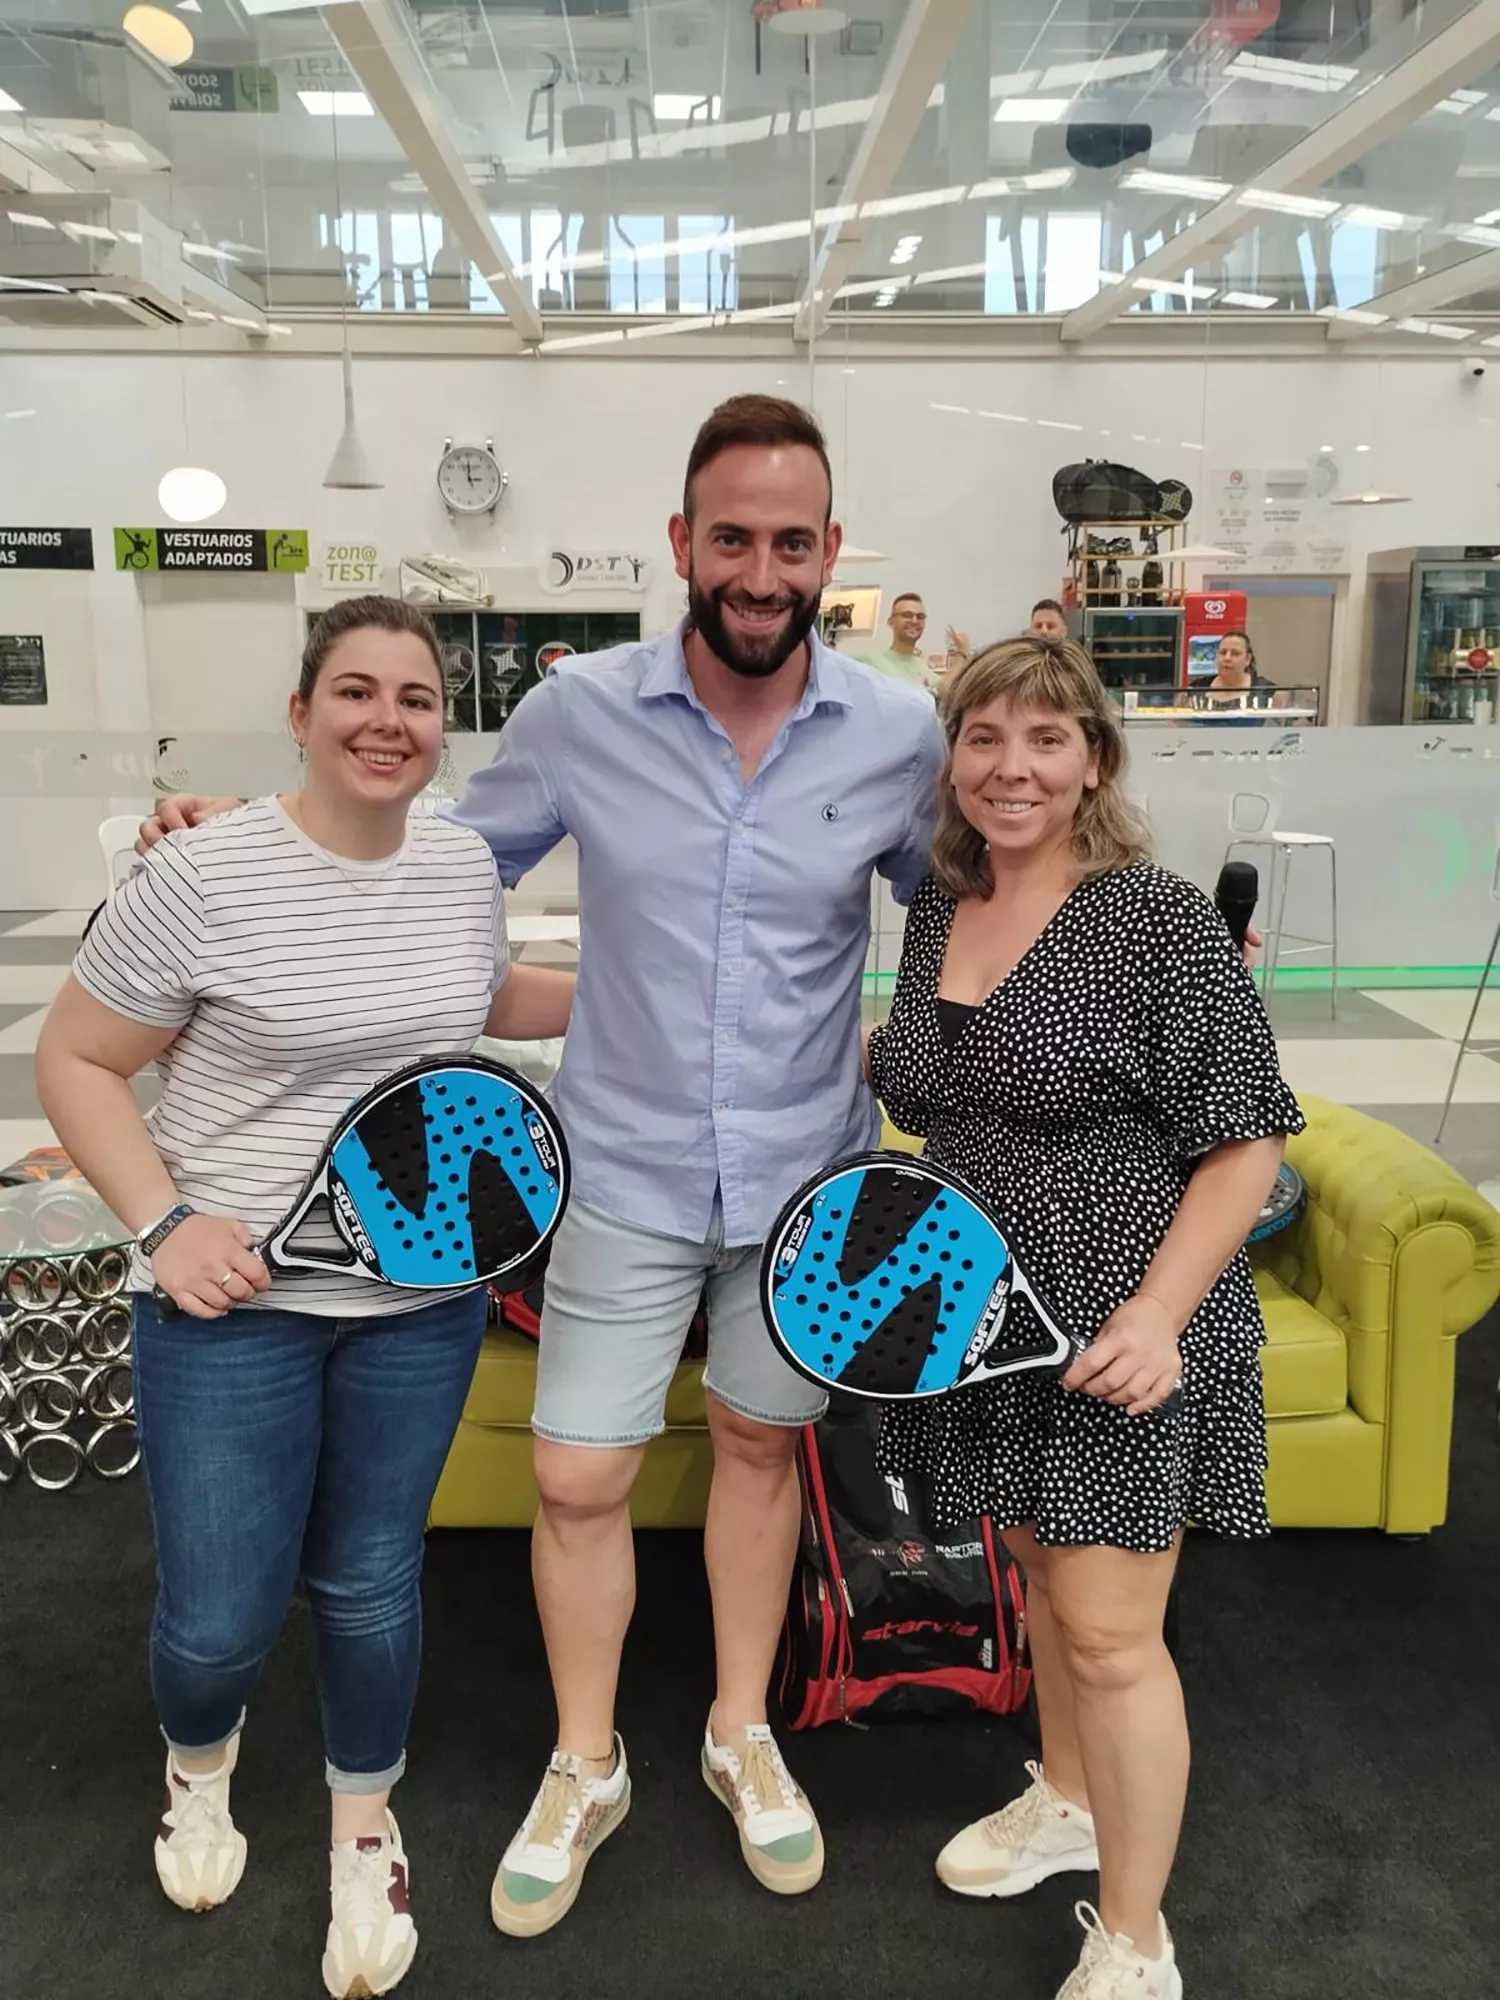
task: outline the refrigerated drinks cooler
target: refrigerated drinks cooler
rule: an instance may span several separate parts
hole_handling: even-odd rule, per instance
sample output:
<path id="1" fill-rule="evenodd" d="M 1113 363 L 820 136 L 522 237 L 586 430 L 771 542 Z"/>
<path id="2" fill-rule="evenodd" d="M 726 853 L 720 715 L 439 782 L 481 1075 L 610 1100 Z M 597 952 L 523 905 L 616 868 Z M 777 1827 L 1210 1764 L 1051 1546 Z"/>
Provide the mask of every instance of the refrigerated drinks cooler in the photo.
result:
<path id="1" fill-rule="evenodd" d="M 1413 548 L 1376 553 L 1369 558 L 1365 642 L 1368 721 L 1379 723 L 1495 723 L 1500 706 L 1500 545 L 1479 547 Z"/>

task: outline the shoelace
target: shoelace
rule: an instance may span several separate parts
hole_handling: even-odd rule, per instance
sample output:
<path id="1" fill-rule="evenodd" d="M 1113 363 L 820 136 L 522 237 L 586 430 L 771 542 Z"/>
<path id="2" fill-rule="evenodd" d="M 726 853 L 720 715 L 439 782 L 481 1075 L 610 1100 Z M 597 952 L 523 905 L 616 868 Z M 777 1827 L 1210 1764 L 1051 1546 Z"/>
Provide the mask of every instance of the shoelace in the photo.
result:
<path id="1" fill-rule="evenodd" d="M 389 1842 L 383 1839 L 378 1847 L 362 1848 L 356 1842 L 335 1852 L 335 1893 L 338 1897 L 340 1922 L 349 1928 L 374 1927 L 387 1921 L 393 1912 L 389 1897 L 392 1850 Z"/>
<path id="2" fill-rule="evenodd" d="M 1030 1789 L 988 1817 L 984 1823 L 985 1836 L 998 1848 L 1023 1848 L 1035 1833 L 1044 1815 L 1050 1808 L 1050 1795 L 1043 1778 L 1041 1764 L 1029 1760 L 1024 1767 L 1034 1782 Z"/>
<path id="3" fill-rule="evenodd" d="M 775 1809 L 770 1802 L 779 1797 L 783 1809 L 796 1810 L 798 1805 L 797 1790 L 774 1739 L 769 1736 L 750 1736 L 744 1757 L 739 1763 L 739 1789 L 748 1809 L 754 1811 Z"/>
<path id="4" fill-rule="evenodd" d="M 541 1847 L 565 1847 L 570 1843 L 582 1818 L 583 1804 L 580 1770 L 574 1761 L 551 1762 L 535 1802 L 526 1835 L 526 1844 Z"/>
<path id="5" fill-rule="evenodd" d="M 1126 1941 L 1107 1930 L 1095 1907 L 1081 1900 L 1075 1906 L 1075 1913 L 1086 1934 L 1084 1950 L 1079 1965 L 1064 1991 L 1069 2000 L 1139 2000 L 1145 1977 L 1140 1958 Z"/>
<path id="6" fill-rule="evenodd" d="M 186 1791 L 175 1788 L 172 1807 L 173 1829 L 169 1844 L 180 1849 L 194 1849 L 221 1843 L 228 1836 L 229 1816 L 226 1801 L 220 1788 L 202 1789 L 190 1786 Z"/>

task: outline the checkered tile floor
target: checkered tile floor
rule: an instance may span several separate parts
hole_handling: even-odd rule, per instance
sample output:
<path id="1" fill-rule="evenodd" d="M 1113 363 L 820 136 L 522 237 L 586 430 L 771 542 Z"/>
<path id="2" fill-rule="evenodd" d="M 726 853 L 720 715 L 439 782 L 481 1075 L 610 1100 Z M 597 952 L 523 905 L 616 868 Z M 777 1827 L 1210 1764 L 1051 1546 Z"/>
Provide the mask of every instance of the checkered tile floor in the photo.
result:
<path id="1" fill-rule="evenodd" d="M 1365 1108 L 1430 1145 L 1473 993 L 1448 989 L 1341 993 L 1337 1020 L 1330 1020 L 1327 994 L 1304 992 L 1277 994 L 1273 1013 L 1285 1076 L 1292 1087 Z M 31 1058 L 47 1004 L 64 978 L 87 912 L 59 911 L 44 913 L 0 913 L 0 1164 L 52 1139 L 35 1101 Z M 1475 1034 L 1478 1049 L 1464 1063 L 1441 1152 L 1500 1206 L 1500 989 L 1499 985 L 1482 999 Z M 525 962 L 576 966 L 576 954 L 566 939 L 545 935 L 516 949 Z M 570 914 L 558 904 L 522 894 L 510 900 L 515 916 L 560 917 Z M 529 928 L 544 933 L 564 927 L 537 923 Z"/>

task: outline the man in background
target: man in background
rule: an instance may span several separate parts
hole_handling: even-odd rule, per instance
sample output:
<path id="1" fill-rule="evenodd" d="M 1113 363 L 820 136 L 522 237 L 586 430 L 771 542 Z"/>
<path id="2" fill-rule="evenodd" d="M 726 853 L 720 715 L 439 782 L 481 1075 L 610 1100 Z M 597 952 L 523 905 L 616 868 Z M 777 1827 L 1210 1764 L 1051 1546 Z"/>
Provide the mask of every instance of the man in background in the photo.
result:
<path id="1" fill-rule="evenodd" d="M 912 592 L 903 592 L 893 600 L 888 618 L 892 644 L 885 650 L 859 656 L 865 665 L 886 676 L 930 693 L 935 692 L 937 680 L 920 648 L 927 621 L 925 606 L 920 596 Z"/>
<path id="2" fill-rule="evenodd" d="M 1059 602 L 1050 598 L 1044 598 L 1034 605 L 1030 614 L 1029 635 L 1051 642 L 1060 642 L 1068 637 L 1066 618 L 1063 608 Z"/>

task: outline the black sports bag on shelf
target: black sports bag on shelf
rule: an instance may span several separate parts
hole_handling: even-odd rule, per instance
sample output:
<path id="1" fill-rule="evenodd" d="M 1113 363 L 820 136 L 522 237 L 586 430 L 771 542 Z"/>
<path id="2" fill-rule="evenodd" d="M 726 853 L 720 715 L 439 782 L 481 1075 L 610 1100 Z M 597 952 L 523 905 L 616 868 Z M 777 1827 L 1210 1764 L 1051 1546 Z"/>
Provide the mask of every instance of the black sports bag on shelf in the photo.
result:
<path id="1" fill-rule="evenodd" d="M 1061 468 L 1053 477 L 1054 502 L 1063 521 L 1071 527 L 1118 521 L 1185 522 L 1191 511 L 1193 495 L 1184 482 L 1175 478 L 1157 482 L 1135 469 L 1101 460 L 1091 460 Z"/>
<path id="2" fill-rule="evenodd" d="M 879 1411 L 863 1401 L 836 1397 L 827 1417 L 803 1430 L 797 1458 L 802 1495 L 801 1543 L 776 1674 L 781 1706 L 789 1727 L 800 1729 L 853 1718 L 1013 1712 L 1025 1706 L 1032 1677 L 1026 1654 L 1025 1598 L 1021 1576 L 986 1517 L 936 1535 L 928 1495 L 914 1475 L 886 1478 L 875 1465 Z"/>
<path id="3" fill-rule="evenodd" d="M 1053 500 L 1063 521 L 1070 525 L 1115 521 L 1138 521 L 1156 519 L 1163 499 L 1159 484 L 1133 468 L 1101 460 L 1090 460 L 1062 467 L 1053 477 Z"/>

